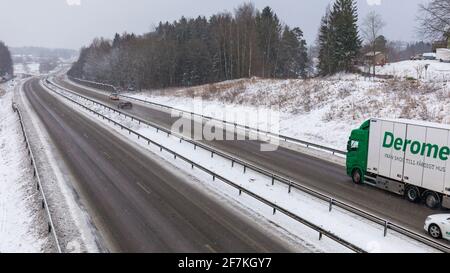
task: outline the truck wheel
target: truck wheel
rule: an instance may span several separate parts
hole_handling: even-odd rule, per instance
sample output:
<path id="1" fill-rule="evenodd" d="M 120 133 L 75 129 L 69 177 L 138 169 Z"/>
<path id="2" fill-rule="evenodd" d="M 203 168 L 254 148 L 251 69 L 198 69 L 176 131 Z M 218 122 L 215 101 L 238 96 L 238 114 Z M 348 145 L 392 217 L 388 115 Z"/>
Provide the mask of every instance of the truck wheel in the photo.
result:
<path id="1" fill-rule="evenodd" d="M 417 187 L 412 186 L 408 186 L 405 192 L 405 196 L 409 202 L 417 203 L 420 199 L 420 194 L 418 189 L 417 188 Z"/>
<path id="2" fill-rule="evenodd" d="M 436 209 L 440 204 L 440 199 L 438 195 L 434 192 L 428 192 L 425 196 L 425 203 L 427 206 L 428 207 L 432 209 Z"/>
<path id="3" fill-rule="evenodd" d="M 442 235 L 441 230 L 436 224 L 431 224 L 429 227 L 428 231 L 431 236 L 436 239 L 441 239 Z"/>
<path id="4" fill-rule="evenodd" d="M 358 169 L 354 169 L 352 173 L 352 180 L 354 184 L 361 184 L 362 180 L 362 176 L 360 170 Z"/>

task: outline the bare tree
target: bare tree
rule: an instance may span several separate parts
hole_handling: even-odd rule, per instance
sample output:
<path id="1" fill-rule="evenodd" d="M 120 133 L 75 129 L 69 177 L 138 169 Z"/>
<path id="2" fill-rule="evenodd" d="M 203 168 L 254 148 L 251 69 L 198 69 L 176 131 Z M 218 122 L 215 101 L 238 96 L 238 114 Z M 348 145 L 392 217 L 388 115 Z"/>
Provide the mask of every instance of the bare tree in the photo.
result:
<path id="1" fill-rule="evenodd" d="M 371 49 L 372 54 L 372 60 L 373 74 L 375 77 L 376 71 L 376 45 L 377 39 L 380 35 L 382 30 L 385 25 L 385 23 L 382 18 L 380 14 L 376 13 L 375 11 L 371 11 L 366 17 L 363 21 L 361 30 L 364 38 L 365 38 Z"/>
<path id="2" fill-rule="evenodd" d="M 421 34 L 426 38 L 435 39 L 442 39 L 443 35 L 444 36 L 450 37 L 450 0 L 433 0 L 427 4 L 419 4 L 419 15 L 418 20 L 420 25 L 418 29 Z"/>

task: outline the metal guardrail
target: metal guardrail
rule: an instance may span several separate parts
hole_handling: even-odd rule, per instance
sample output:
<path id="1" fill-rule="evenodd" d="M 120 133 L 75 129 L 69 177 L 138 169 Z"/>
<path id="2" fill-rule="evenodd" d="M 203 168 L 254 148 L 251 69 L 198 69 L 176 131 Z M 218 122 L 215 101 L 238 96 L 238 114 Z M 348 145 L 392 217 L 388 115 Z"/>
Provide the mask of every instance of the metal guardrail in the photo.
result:
<path id="1" fill-rule="evenodd" d="M 201 143 L 197 142 L 174 133 L 156 124 L 152 123 L 110 107 L 104 104 L 74 92 L 49 81 L 47 82 L 53 85 L 81 98 L 113 111 L 131 119 L 155 128 L 158 130 L 178 138 L 182 141 L 192 144 L 195 148 L 199 147 L 211 153 L 211 156 L 217 155 L 231 161 L 233 168 L 236 163 L 244 167 L 244 174 L 249 169 L 264 175 L 272 179 L 272 186 L 276 182 L 280 182 L 288 186 L 288 192 L 290 193 L 293 188 L 308 194 L 329 203 L 329 211 L 331 212 L 334 206 L 335 206 L 357 215 L 382 226 L 384 236 L 386 236 L 389 229 L 397 232 L 412 239 L 416 240 L 426 245 L 444 252 L 450 252 L 450 247 L 411 230 L 396 224 L 363 210 L 331 197 L 298 183 L 302 181 L 296 182 L 280 175 L 239 159 Z"/>
<path id="2" fill-rule="evenodd" d="M 51 233 L 56 245 L 58 253 L 62 253 L 62 251 L 55 229 L 44 190 L 42 186 L 41 180 L 36 164 L 35 158 L 33 152 L 32 152 L 30 143 L 26 132 L 25 127 L 21 113 L 18 105 L 13 102 L 12 107 L 13 111 L 17 113 L 20 123 L 22 132 L 27 150 L 30 157 L 30 163 L 33 167 L 33 175 L 37 181 L 36 187 L 37 185 L 37 190 L 41 193 L 42 201 L 42 209 L 45 209 L 47 217 L 48 233 Z"/>
<path id="3" fill-rule="evenodd" d="M 122 114 L 140 122 L 156 128 L 170 135 L 174 135 L 182 140 L 189 142 L 194 145 L 202 148 L 212 153 L 212 155 L 216 154 L 232 162 L 233 167 L 235 163 L 244 166 L 244 172 L 249 169 L 272 178 L 272 184 L 278 181 L 288 186 L 290 194 L 292 188 L 294 188 L 329 203 L 330 213 L 335 206 L 357 215 L 380 225 L 384 228 L 383 232 L 386 237 L 388 230 L 395 231 L 403 235 L 429 246 L 444 252 L 450 253 L 450 246 L 436 241 L 416 232 L 375 215 L 341 201 L 300 184 L 290 179 L 283 176 L 259 167 L 229 155 L 203 144 L 187 139 L 182 136 L 178 136 L 172 132 L 158 125 L 141 119 L 119 111 L 116 111 Z M 73 94 L 108 108 L 108 106 L 76 93 L 50 82 L 52 84 Z"/>
<path id="4" fill-rule="evenodd" d="M 187 114 L 193 117 L 195 116 L 204 119 L 215 121 L 220 123 L 229 125 L 249 131 L 251 131 L 268 136 L 279 139 L 286 142 L 291 142 L 296 144 L 300 144 L 309 148 L 311 147 L 317 149 L 329 152 L 335 155 L 340 155 L 345 156 L 347 153 L 343 151 L 318 144 L 309 142 L 291 137 L 270 132 L 235 123 L 230 122 L 212 117 L 196 113 L 165 105 L 129 96 L 125 95 L 118 95 L 124 98 L 130 99 L 162 108 Z M 99 87 L 103 89 L 116 91 L 115 87 L 111 85 L 93 82 L 71 77 L 68 78 L 71 80 L 82 84 L 84 83 L 89 85 L 92 87 Z"/>
<path id="5" fill-rule="evenodd" d="M 318 226 L 280 206 L 260 196 L 222 176 L 195 162 L 162 145 L 144 136 L 132 129 L 90 108 L 47 86 L 47 88 L 62 97 L 103 119 L 121 128 L 121 130 L 126 130 L 131 134 L 137 135 L 138 139 L 142 139 L 146 141 L 148 145 L 152 144 L 158 147 L 161 152 L 165 151 L 174 156 L 174 159 L 180 159 L 191 165 L 192 169 L 197 168 L 212 176 L 213 181 L 219 180 L 238 190 L 240 195 L 244 193 L 253 198 L 265 204 L 273 209 L 274 216 L 277 211 L 316 231 L 319 233 L 319 240 L 321 240 L 323 236 L 327 237 L 347 248 L 358 253 L 366 253 L 366 251 L 359 247 Z M 118 110 L 84 97 L 84 96 L 68 91 L 66 91 L 76 96 L 80 97 L 93 103 L 120 114 L 145 124 L 149 126 L 154 126 L 134 117 L 129 116 Z M 154 127 L 154 128 L 168 133 L 168 136 L 175 135 L 162 128 Z M 195 144 L 194 149 L 202 145 Z M 180 140 L 188 141 L 182 137 Z M 50 84 L 54 84 L 47 80 L 46 80 Z"/>

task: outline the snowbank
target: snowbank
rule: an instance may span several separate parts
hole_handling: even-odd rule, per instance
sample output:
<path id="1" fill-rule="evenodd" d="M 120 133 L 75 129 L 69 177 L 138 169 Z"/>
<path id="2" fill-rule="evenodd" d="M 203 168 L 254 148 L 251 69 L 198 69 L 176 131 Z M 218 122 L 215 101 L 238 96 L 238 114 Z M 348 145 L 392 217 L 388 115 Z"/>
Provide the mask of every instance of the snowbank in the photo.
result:
<path id="1" fill-rule="evenodd" d="M 48 238 L 45 234 L 46 227 L 45 222 L 41 222 L 40 205 L 38 198 L 39 194 L 35 188 L 35 182 L 28 164 L 28 159 L 26 150 L 23 144 L 23 139 L 19 125 L 17 116 L 13 111 L 11 107 L 14 83 L 8 83 L 0 86 L 0 89 L 5 88 L 6 92 L 0 92 L 0 252 L 21 252 L 32 253 L 45 251 Z"/>

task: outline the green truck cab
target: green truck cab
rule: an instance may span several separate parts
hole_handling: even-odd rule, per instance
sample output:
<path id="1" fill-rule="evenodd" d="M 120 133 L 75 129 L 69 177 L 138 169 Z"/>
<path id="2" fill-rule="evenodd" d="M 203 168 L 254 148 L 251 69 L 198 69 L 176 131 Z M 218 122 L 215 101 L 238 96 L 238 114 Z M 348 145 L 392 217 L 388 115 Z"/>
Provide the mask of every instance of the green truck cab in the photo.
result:
<path id="1" fill-rule="evenodd" d="M 352 131 L 351 135 L 348 142 L 347 147 L 346 167 L 347 173 L 352 179 L 354 183 L 359 184 L 364 183 L 364 178 L 366 173 L 367 165 L 369 138 L 370 121 L 365 121 L 361 127 L 357 129 Z"/>

